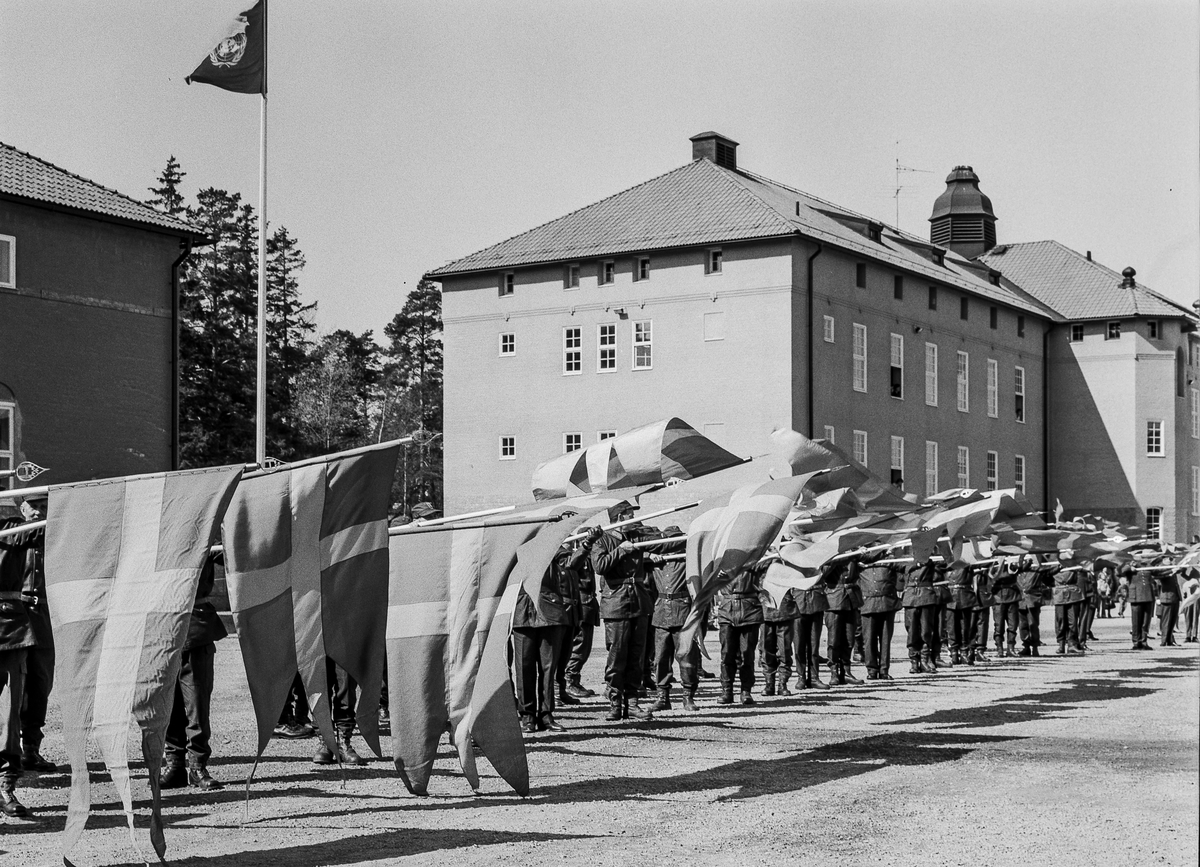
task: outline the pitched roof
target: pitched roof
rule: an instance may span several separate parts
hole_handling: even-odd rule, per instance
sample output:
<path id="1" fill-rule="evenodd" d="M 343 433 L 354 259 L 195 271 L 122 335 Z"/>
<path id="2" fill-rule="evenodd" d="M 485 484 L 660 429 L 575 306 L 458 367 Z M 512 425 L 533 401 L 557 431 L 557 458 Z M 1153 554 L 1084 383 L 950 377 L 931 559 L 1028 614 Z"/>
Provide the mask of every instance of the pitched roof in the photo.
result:
<path id="1" fill-rule="evenodd" d="M 1144 316 L 1155 317 L 1192 317 L 1192 311 L 1139 283 L 1131 287 L 1122 286 L 1123 276 L 1112 269 L 1090 259 L 1056 241 L 1042 241 L 999 245 L 980 257 L 981 261 L 1002 272 L 1004 278 L 1014 283 L 1068 320 L 1103 319 Z"/>
<path id="2" fill-rule="evenodd" d="M 879 222 L 751 172 L 724 168 L 705 158 L 695 161 L 432 271 L 432 277 L 669 248 L 802 234 L 988 299 L 1042 316 L 1053 317 L 1054 313 L 1015 287 L 995 286 L 948 250 L 942 266 L 920 251 L 932 247 L 928 241 L 891 228 L 877 243 L 834 217 L 863 224 Z"/>
<path id="3" fill-rule="evenodd" d="M 167 230 L 175 234 L 197 236 L 202 234 L 201 230 L 179 219 L 158 211 L 123 194 L 65 170 L 0 141 L 0 195 L 9 195 L 39 202 L 43 202 Z"/>

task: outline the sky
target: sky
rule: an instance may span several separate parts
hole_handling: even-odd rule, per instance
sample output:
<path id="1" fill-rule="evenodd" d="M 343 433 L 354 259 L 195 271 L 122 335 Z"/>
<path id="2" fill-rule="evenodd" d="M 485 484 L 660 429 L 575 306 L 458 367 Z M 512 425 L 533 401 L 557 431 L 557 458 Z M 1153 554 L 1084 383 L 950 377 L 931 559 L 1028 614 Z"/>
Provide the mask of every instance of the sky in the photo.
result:
<path id="1" fill-rule="evenodd" d="M 1192 0 L 769 2 L 580 2 L 576 0 L 453 2 L 275 0 L 270 7 L 268 221 L 289 228 L 307 257 L 300 292 L 318 305 L 318 328 L 381 332 L 423 273 L 684 164 L 691 159 L 689 135 L 712 129 L 739 141 L 739 166 L 895 225 L 897 162 L 916 171 L 900 173 L 899 227 L 928 238 L 927 217 L 953 166 L 973 165 L 997 213 L 999 243 L 1055 239 L 1117 270 L 1133 265 L 1141 282 L 1189 306 L 1200 292 L 1200 7 Z M 0 0 L 0 140 L 139 199 L 173 153 L 186 171 L 185 194 L 214 185 L 258 202 L 259 98 L 183 82 L 249 0 Z"/>

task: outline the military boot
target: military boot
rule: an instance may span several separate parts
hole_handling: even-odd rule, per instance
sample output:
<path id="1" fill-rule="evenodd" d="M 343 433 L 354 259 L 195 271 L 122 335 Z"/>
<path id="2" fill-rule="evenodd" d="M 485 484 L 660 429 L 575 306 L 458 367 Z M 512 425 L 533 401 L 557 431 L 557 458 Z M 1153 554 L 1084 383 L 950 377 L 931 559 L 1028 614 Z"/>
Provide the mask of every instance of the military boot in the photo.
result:
<path id="1" fill-rule="evenodd" d="M 657 700 L 651 707 L 651 711 L 658 712 L 672 710 L 672 705 L 670 697 L 670 686 L 666 687 L 660 687 L 657 691 Z"/>
<path id="2" fill-rule="evenodd" d="M 338 750 L 340 759 L 343 764 L 354 765 L 363 765 L 367 764 L 367 760 L 359 755 L 351 744 L 351 735 L 348 733 L 339 733 L 338 737 L 339 739 Z"/>
<path id="3" fill-rule="evenodd" d="M 1055 655 L 1066 655 L 1066 645 L 1063 641 L 1058 644 L 1058 648 Z"/>
<path id="4" fill-rule="evenodd" d="M 930 674 L 936 674 L 938 670 L 934 662 L 934 657 L 930 651 L 922 651 L 920 659 L 920 672 Z"/>
<path id="5" fill-rule="evenodd" d="M 177 789 L 187 787 L 188 779 L 182 756 L 168 755 L 165 759 L 160 774 L 160 789 Z"/>
<path id="6" fill-rule="evenodd" d="M 211 777 L 204 762 L 197 761 L 188 763 L 187 772 L 187 781 L 189 786 L 204 791 L 218 791 L 224 788 L 223 784 Z"/>
<path id="7" fill-rule="evenodd" d="M 653 712 L 648 708 L 643 708 L 640 704 L 636 695 L 626 700 L 625 711 L 625 717 L 641 722 L 653 721 Z"/>
<path id="8" fill-rule="evenodd" d="M 916 656 L 912 656 L 910 659 L 910 674 L 918 674 L 922 673 L 921 660 Z"/>
<path id="9" fill-rule="evenodd" d="M 557 687 L 557 703 L 564 706 L 577 705 L 581 702 L 568 691 L 568 687 L 564 684 Z"/>
<path id="10" fill-rule="evenodd" d="M 975 647 L 969 647 L 965 658 L 966 664 L 972 666 L 976 664 L 977 654 Z"/>
<path id="11" fill-rule="evenodd" d="M 770 673 L 765 676 L 764 686 L 761 693 L 765 697 L 771 697 L 776 695 L 776 676 L 774 673 Z"/>
<path id="12" fill-rule="evenodd" d="M 830 689 L 829 685 L 820 679 L 820 668 L 815 662 L 812 666 L 809 679 L 812 687 L 819 689 Z"/>
<path id="13" fill-rule="evenodd" d="M 38 747 L 28 743 L 22 745 L 22 768 L 26 771 L 44 772 L 49 773 L 57 771 L 57 766 L 53 763 L 45 759 L 40 753 Z"/>
<path id="14" fill-rule="evenodd" d="M 17 782 L 16 777 L 5 775 L 0 781 L 0 813 L 11 818 L 29 818 L 30 814 L 26 807 L 18 801 L 15 791 Z"/>
<path id="15" fill-rule="evenodd" d="M 716 703 L 720 705 L 733 705 L 733 689 L 731 684 L 727 685 L 723 684 L 721 689 L 721 693 L 717 699 Z"/>
<path id="16" fill-rule="evenodd" d="M 1010 657 L 1016 657 L 1017 653 L 1015 649 L 1015 642 L 1010 642 L 1007 646 L 1007 655 Z"/>
<path id="17" fill-rule="evenodd" d="M 596 693 L 592 690 L 583 686 L 578 677 L 572 677 L 567 680 L 566 692 L 574 698 L 579 699 L 594 697 Z"/>
<path id="18" fill-rule="evenodd" d="M 696 712 L 698 708 L 695 702 L 695 688 L 691 688 L 686 690 L 685 691 L 682 700 L 682 710 L 689 712 Z"/>
<path id="19" fill-rule="evenodd" d="M 788 685 L 788 681 L 790 678 L 790 672 L 780 673 L 777 689 L 777 695 L 785 697 L 793 694 Z"/>
<path id="20" fill-rule="evenodd" d="M 985 646 L 982 645 L 972 648 L 975 660 L 981 662 L 986 662 L 990 660 L 990 657 L 985 654 Z"/>
<path id="21" fill-rule="evenodd" d="M 618 691 L 610 688 L 608 691 L 607 696 L 609 703 L 609 711 L 605 717 L 605 721 L 621 721 L 623 713 L 623 701 Z"/>
<path id="22" fill-rule="evenodd" d="M 1007 654 L 1001 642 L 997 641 L 995 644 L 995 654 L 997 658 L 1003 658 L 1007 655 L 1010 656 L 1014 655 L 1012 652 L 1012 645 L 1010 645 Z"/>
<path id="23" fill-rule="evenodd" d="M 851 669 L 851 663 L 842 663 L 840 669 L 841 682 L 847 684 L 856 685 L 860 685 L 863 681 L 853 675 Z"/>
<path id="24" fill-rule="evenodd" d="M 745 689 L 740 691 L 740 704 L 744 706 L 750 706 L 756 703 L 753 697 L 751 690 Z"/>

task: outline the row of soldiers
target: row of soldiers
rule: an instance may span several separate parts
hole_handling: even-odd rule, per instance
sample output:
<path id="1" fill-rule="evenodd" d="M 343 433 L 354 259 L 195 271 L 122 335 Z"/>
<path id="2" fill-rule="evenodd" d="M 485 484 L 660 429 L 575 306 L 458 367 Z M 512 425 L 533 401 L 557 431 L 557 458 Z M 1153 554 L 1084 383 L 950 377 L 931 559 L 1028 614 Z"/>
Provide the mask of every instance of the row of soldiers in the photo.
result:
<path id="1" fill-rule="evenodd" d="M 777 557 L 768 556 L 753 567 L 727 577 L 711 606 L 720 640 L 718 703 L 752 705 L 757 667 L 763 674 L 762 696 L 790 695 L 793 672 L 799 691 L 860 682 L 851 667 L 864 663 L 867 681 L 890 681 L 891 647 L 897 614 L 902 611 L 910 673 L 935 674 L 943 666 L 970 665 L 996 658 L 1041 656 L 1043 606 L 1054 606 L 1053 634 L 1059 656 L 1086 653 L 1093 620 L 1101 606 L 1100 585 L 1113 580 L 1125 591 L 1130 606 L 1132 649 L 1149 649 L 1150 617 L 1156 606 L 1160 617 L 1160 645 L 1172 647 L 1181 598 L 1180 571 L 1197 587 L 1196 570 L 1111 565 L 1103 561 L 1076 562 L 1072 554 L 1013 556 L 978 565 L 948 566 L 940 555 L 916 563 L 878 550 L 829 561 L 807 589 L 782 589 L 770 573 L 799 574 Z M 514 669 L 518 707 L 525 732 L 563 730 L 554 717 L 555 708 L 595 694 L 580 683 L 582 670 L 591 652 L 595 630 L 602 624 L 607 652 L 604 677 L 609 708 L 606 720 L 650 720 L 654 711 L 672 710 L 676 665 L 684 710 L 695 711 L 697 688 L 704 673 L 697 643 L 677 662 L 678 643 L 692 606 L 681 557 L 686 537 L 676 528 L 658 529 L 631 522 L 635 508 L 624 502 L 609 511 L 609 521 L 626 525 L 609 531 L 594 528 L 578 543 L 564 545 L 544 577 L 537 605 L 522 590 L 513 620 Z M 1185 641 L 1195 641 L 1199 605 L 1189 608 Z M 823 631 L 828 634 L 825 657 L 819 653 Z"/>

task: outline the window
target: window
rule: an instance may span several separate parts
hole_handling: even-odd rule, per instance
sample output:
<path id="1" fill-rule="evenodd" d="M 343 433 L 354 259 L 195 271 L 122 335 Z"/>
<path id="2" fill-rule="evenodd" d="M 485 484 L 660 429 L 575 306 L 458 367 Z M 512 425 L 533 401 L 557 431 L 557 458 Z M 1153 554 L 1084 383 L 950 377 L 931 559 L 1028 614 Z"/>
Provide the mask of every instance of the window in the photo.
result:
<path id="1" fill-rule="evenodd" d="M 969 299 L 965 296 L 960 299 L 960 319 L 965 321 L 968 320 L 969 304 Z"/>
<path id="2" fill-rule="evenodd" d="M 608 439 L 615 438 L 617 435 L 618 431 L 614 429 L 612 430 L 601 430 L 597 432 L 597 441 L 602 442 Z"/>
<path id="3" fill-rule="evenodd" d="M 1191 389 L 1190 394 L 1190 408 L 1191 434 L 1192 438 L 1200 438 L 1200 390 L 1195 389 Z"/>
<path id="4" fill-rule="evenodd" d="M 1151 320 L 1148 322 L 1149 338 L 1152 339 L 1158 339 L 1160 336 L 1160 322 L 1156 320 Z"/>
<path id="5" fill-rule="evenodd" d="M 1147 456 L 1162 456 L 1165 454 L 1163 440 L 1163 422 L 1160 420 L 1151 420 L 1147 422 L 1146 450 Z"/>
<path id="6" fill-rule="evenodd" d="M 705 313 L 703 317 L 704 341 L 720 341 L 725 339 L 725 313 L 720 311 L 716 312 Z"/>
<path id="7" fill-rule="evenodd" d="M 11 288 L 15 288 L 16 284 L 15 277 L 15 252 L 16 240 L 14 236 L 0 235 L 0 286 Z"/>
<path id="8" fill-rule="evenodd" d="M 867 466 L 867 432 L 856 429 L 853 433 L 853 455 L 854 459 L 864 466 Z"/>
<path id="9" fill-rule="evenodd" d="M 927 405 L 936 407 L 938 403 L 938 348 L 936 344 L 925 343 L 925 401 Z"/>
<path id="10" fill-rule="evenodd" d="M 932 311 L 937 311 L 937 288 L 934 286 L 928 286 L 928 309 Z"/>
<path id="11" fill-rule="evenodd" d="M 12 470 L 15 458 L 15 408 L 13 403 L 0 403 L 0 470 Z M 0 490 L 9 489 L 12 485 L 12 479 L 0 477 Z"/>
<path id="12" fill-rule="evenodd" d="M 1015 418 L 1018 423 L 1025 423 L 1026 416 L 1025 411 L 1025 368 L 1017 366 L 1014 371 L 1015 413 Z"/>
<path id="13" fill-rule="evenodd" d="M 867 378 L 866 374 L 867 356 L 867 347 L 866 326 L 858 323 L 853 323 L 853 390 L 860 392 L 867 392 Z"/>
<path id="14" fill-rule="evenodd" d="M 865 263 L 856 263 L 856 287 L 861 288 L 866 288 L 867 284 L 867 267 Z"/>
<path id="15" fill-rule="evenodd" d="M 633 355 L 632 366 L 634 370 L 645 370 L 652 369 L 653 364 L 652 347 L 652 321 L 633 322 Z"/>
<path id="16" fill-rule="evenodd" d="M 826 425 L 824 428 L 824 438 L 831 444 L 835 444 L 835 430 L 834 426 Z"/>
<path id="17" fill-rule="evenodd" d="M 1084 325 L 1080 323 L 1076 323 L 1070 325 L 1070 333 L 1069 342 L 1082 342 L 1084 338 Z"/>
<path id="18" fill-rule="evenodd" d="M 903 300 L 904 280 L 902 275 L 894 275 L 894 287 L 893 294 L 895 300 Z"/>
<path id="19" fill-rule="evenodd" d="M 582 370 L 581 327 L 568 327 L 563 329 L 563 375 L 581 374 Z"/>
<path id="20" fill-rule="evenodd" d="M 890 349 L 890 394 L 892 398 L 903 399 L 903 335 L 891 334 Z"/>
<path id="21" fill-rule="evenodd" d="M 650 273 L 650 261 L 649 257 L 640 257 L 635 261 L 634 276 L 634 281 L 644 281 L 649 279 Z"/>
<path id="22" fill-rule="evenodd" d="M 957 451 L 957 463 L 958 487 L 963 488 L 970 488 L 969 448 L 965 446 L 958 446 Z"/>
<path id="23" fill-rule="evenodd" d="M 617 366 L 616 355 L 616 324 L 603 324 L 598 326 L 598 351 L 597 368 L 599 372 L 615 371 Z"/>
<path id="24" fill-rule="evenodd" d="M 823 317 L 823 333 L 824 341 L 828 343 L 835 343 L 835 322 L 834 317 L 827 315 Z"/>
<path id="25" fill-rule="evenodd" d="M 1191 514 L 1194 516 L 1200 516 L 1200 466 L 1194 466 L 1191 468 L 1192 480 L 1191 505 Z"/>
<path id="26" fill-rule="evenodd" d="M 903 437 L 891 436 L 891 473 L 890 480 L 892 485 L 898 488 L 903 488 L 904 454 L 904 441 Z"/>
<path id="27" fill-rule="evenodd" d="M 1161 539 L 1161 534 L 1162 512 L 1162 507 L 1148 507 L 1146 510 L 1146 531 L 1145 536 L 1149 539 Z"/>
<path id="28" fill-rule="evenodd" d="M 501 333 L 499 336 L 499 356 L 515 356 L 516 352 L 515 341 L 515 333 Z"/>
<path id="29" fill-rule="evenodd" d="M 564 277 L 564 290 L 578 289 L 580 284 L 580 266 L 577 264 L 570 264 L 566 266 Z"/>
<path id="30" fill-rule="evenodd" d="M 1118 321 L 1112 321 L 1107 323 L 1105 335 L 1106 340 L 1119 339 L 1121 335 L 1121 323 Z"/>
<path id="31" fill-rule="evenodd" d="M 997 489 L 998 485 L 998 454 L 994 451 L 988 451 L 986 454 L 986 490 L 993 491 Z"/>
<path id="32" fill-rule="evenodd" d="M 563 449 L 564 453 L 570 453 L 582 449 L 582 434 L 579 432 L 571 432 L 563 434 Z"/>
<path id="33" fill-rule="evenodd" d="M 1017 315 L 1017 333 L 1018 337 L 1025 337 L 1025 317 L 1022 315 Z"/>
<path id="34" fill-rule="evenodd" d="M 515 447 L 515 436 L 500 436 L 499 441 L 499 460 L 515 460 L 516 456 Z"/>
<path id="35" fill-rule="evenodd" d="M 987 415 L 994 418 L 998 416 L 998 364 L 996 360 L 992 359 L 987 359 Z"/>
<path id="36" fill-rule="evenodd" d="M 1177 397 L 1181 398 L 1185 397 L 1187 385 L 1186 368 L 1186 360 L 1183 348 L 1178 346 L 1175 355 L 1176 391 Z"/>
<path id="37" fill-rule="evenodd" d="M 998 308 L 992 305 L 989 309 L 989 327 L 994 330 L 998 328 Z"/>
<path id="38" fill-rule="evenodd" d="M 939 492 L 938 474 L 938 443 L 933 441 L 927 441 L 925 461 L 926 465 L 925 473 L 926 485 L 926 496 L 931 496 Z"/>
<path id="39" fill-rule="evenodd" d="M 608 260 L 600 263 L 598 269 L 598 285 L 608 285 L 613 283 L 615 279 L 615 261 Z"/>
<path id="40" fill-rule="evenodd" d="M 508 297 L 514 295 L 515 283 L 515 274 L 512 272 L 507 272 L 501 275 L 498 290 L 499 297 Z"/>
<path id="41" fill-rule="evenodd" d="M 712 274 L 721 273 L 723 265 L 723 255 L 722 250 L 718 248 L 709 250 L 706 259 L 706 274 Z"/>
<path id="42" fill-rule="evenodd" d="M 1026 460 L 1024 455 L 1014 455 L 1014 486 L 1018 492 L 1024 494 L 1026 491 Z"/>
<path id="43" fill-rule="evenodd" d="M 957 409 L 961 412 L 969 412 L 969 357 L 966 351 L 957 351 Z"/>

